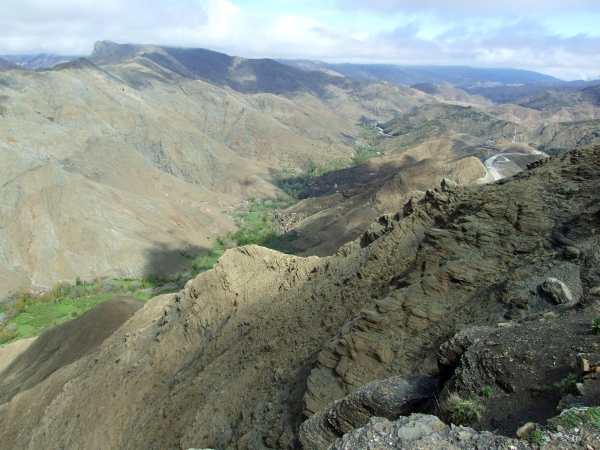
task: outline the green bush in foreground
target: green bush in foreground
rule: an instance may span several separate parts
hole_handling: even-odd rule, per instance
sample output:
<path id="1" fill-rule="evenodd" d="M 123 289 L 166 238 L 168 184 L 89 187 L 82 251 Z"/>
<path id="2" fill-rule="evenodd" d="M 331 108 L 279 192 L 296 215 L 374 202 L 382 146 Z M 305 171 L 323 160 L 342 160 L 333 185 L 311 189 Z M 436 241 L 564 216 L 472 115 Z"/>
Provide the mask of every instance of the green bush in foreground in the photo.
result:
<path id="1" fill-rule="evenodd" d="M 576 385 L 578 381 L 578 376 L 574 373 L 569 373 L 568 375 L 554 385 L 560 390 L 561 394 L 572 394 L 576 393 Z"/>
<path id="2" fill-rule="evenodd" d="M 592 333 L 596 335 L 600 335 L 600 317 L 595 319 L 590 323 L 590 326 Z"/>
<path id="3" fill-rule="evenodd" d="M 533 429 L 529 435 L 529 441 L 534 444 L 538 444 L 542 442 L 543 437 L 543 433 L 541 431 Z"/>
<path id="4" fill-rule="evenodd" d="M 463 399 L 457 394 L 452 394 L 447 401 L 448 417 L 451 423 L 458 425 L 472 424 L 481 420 L 481 413 L 484 409 L 483 405 L 479 404 L 475 399 Z"/>
<path id="5" fill-rule="evenodd" d="M 491 396 L 492 392 L 492 387 L 490 386 L 484 386 L 482 389 L 482 394 L 480 394 L 484 397 L 487 397 Z"/>

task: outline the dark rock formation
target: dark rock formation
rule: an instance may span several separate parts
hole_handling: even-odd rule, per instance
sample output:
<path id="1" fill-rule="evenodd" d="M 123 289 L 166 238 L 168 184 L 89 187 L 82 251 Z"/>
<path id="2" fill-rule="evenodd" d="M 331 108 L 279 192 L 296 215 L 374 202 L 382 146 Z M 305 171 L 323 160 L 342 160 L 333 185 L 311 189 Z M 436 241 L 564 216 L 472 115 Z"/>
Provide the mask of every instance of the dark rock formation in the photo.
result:
<path id="1" fill-rule="evenodd" d="M 413 375 L 392 378 L 387 380 L 371 383 L 355 391 L 344 398 L 335 402 L 303 423 L 299 431 L 299 438 L 305 450 L 319 450 L 327 447 L 344 434 L 367 423 L 370 417 L 376 416 L 394 419 L 402 415 L 410 414 L 419 405 L 436 394 L 438 387 L 438 379 L 426 376 Z"/>

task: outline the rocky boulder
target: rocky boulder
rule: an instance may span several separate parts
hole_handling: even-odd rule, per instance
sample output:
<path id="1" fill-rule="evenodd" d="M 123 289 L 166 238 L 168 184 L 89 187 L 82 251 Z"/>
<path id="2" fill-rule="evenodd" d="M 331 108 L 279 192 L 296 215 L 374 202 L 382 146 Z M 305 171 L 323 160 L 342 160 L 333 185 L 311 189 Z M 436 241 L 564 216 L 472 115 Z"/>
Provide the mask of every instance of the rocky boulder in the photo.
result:
<path id="1" fill-rule="evenodd" d="M 490 432 L 482 432 L 466 427 L 457 427 L 453 425 L 447 426 L 435 416 L 422 414 L 413 414 L 408 417 L 403 417 L 393 422 L 381 417 L 372 417 L 367 425 L 346 434 L 331 446 L 329 450 L 362 449 L 374 449 L 439 450 L 508 448 L 512 445 L 516 444 L 516 440 L 496 435 Z"/>
<path id="2" fill-rule="evenodd" d="M 573 296 L 569 288 L 565 283 L 560 280 L 556 278 L 551 277 L 546 279 L 540 287 L 542 293 L 550 299 L 553 303 L 558 305 L 563 304 L 569 304 L 573 303 Z"/>
<path id="3" fill-rule="evenodd" d="M 414 375 L 397 377 L 386 380 L 371 383 L 363 387 L 330 405 L 322 411 L 314 415 L 301 425 L 299 432 L 299 438 L 305 450 L 319 450 L 325 448 L 343 434 L 367 423 L 371 416 L 380 416 L 392 419 L 408 414 L 425 401 L 435 395 L 438 390 L 438 380 L 433 377 Z"/>

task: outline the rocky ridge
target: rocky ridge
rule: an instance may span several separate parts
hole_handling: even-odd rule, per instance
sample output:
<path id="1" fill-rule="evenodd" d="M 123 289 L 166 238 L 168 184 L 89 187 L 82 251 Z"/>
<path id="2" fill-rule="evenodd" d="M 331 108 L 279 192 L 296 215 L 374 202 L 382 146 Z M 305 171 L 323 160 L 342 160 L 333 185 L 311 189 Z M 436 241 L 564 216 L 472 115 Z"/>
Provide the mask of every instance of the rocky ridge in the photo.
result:
<path id="1" fill-rule="evenodd" d="M 481 187 L 457 187 L 449 182 L 407 205 L 405 210 L 381 218 L 359 239 L 342 247 L 334 257 L 297 258 L 254 246 L 229 250 L 213 269 L 191 280 L 180 293 L 157 297 L 144 306 L 94 352 L 58 370 L 43 381 L 0 406 L 0 433 L 5 444 L 13 448 L 55 447 L 59 442 L 67 448 L 188 448 L 193 447 L 296 448 L 298 426 L 304 419 L 371 381 L 406 375 L 438 376 L 437 351 L 460 328 L 520 320 L 560 308 L 531 288 L 550 277 L 560 278 L 570 289 L 575 303 L 588 308 L 596 303 L 596 287 L 600 285 L 598 254 L 600 148 L 576 150 L 540 163 L 512 178 Z M 523 310 L 517 317 L 504 318 L 514 309 Z"/>

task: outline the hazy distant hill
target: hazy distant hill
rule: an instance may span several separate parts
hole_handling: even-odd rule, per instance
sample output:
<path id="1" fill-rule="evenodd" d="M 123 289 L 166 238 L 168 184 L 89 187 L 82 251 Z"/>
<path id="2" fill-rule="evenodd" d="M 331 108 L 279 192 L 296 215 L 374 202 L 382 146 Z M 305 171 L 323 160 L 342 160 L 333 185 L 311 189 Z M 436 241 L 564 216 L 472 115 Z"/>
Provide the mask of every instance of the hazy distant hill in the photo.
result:
<path id="1" fill-rule="evenodd" d="M 7 60 L 6 59 L 0 58 L 0 72 L 2 72 L 12 70 L 23 70 L 23 67 L 17 65 Z"/>
<path id="2" fill-rule="evenodd" d="M 480 95 L 489 99 L 498 104 L 513 102 L 517 100 L 536 95 L 552 90 L 558 92 L 574 92 L 586 87 L 592 87 L 596 85 L 600 85 L 600 79 L 586 82 L 581 81 L 554 83 L 531 83 L 518 86 L 496 86 L 488 87 L 484 86 L 468 87 L 464 90 L 473 95 Z"/>
<path id="3" fill-rule="evenodd" d="M 540 83 L 542 82 L 555 83 L 559 83 L 563 81 L 557 78 L 532 71 L 519 69 L 505 68 L 476 68 L 465 66 L 430 66 L 414 66 L 415 69 L 421 70 L 446 78 L 464 79 L 461 85 L 468 85 L 474 81 L 480 83 L 501 83 L 506 85 L 513 84 Z"/>
<path id="4" fill-rule="evenodd" d="M 23 68 L 31 69 L 50 68 L 60 63 L 74 60 L 80 57 L 78 56 L 68 55 L 70 56 L 62 55 L 49 54 L 41 53 L 43 54 L 31 55 L 5 55 L 1 57 Z"/>
<path id="5" fill-rule="evenodd" d="M 90 59 L 94 64 L 103 65 L 114 64 L 132 59 L 136 57 L 144 58 L 161 67 L 186 78 L 200 80 L 223 87 L 227 86 L 241 93 L 252 94 L 261 92 L 287 96 L 303 92 L 315 94 L 320 98 L 326 98 L 328 94 L 325 87 L 329 85 L 348 90 L 359 88 L 363 83 L 358 80 L 329 75 L 323 72 L 310 72 L 285 65 L 271 59 L 249 59 L 235 57 L 205 49 L 198 48 L 192 49 L 128 44 L 122 45 L 107 41 L 97 42 Z"/>
<path id="6" fill-rule="evenodd" d="M 447 77 L 441 76 L 415 68 L 405 67 L 389 64 L 352 64 L 348 63 L 334 64 L 318 61 L 277 59 L 277 61 L 287 65 L 300 68 L 304 70 L 331 72 L 346 76 L 371 82 L 380 81 L 386 81 L 398 84 L 403 84 L 408 86 L 419 83 L 429 83 L 440 84 L 445 83 L 456 84 L 463 80 L 452 77 Z"/>
<path id="7" fill-rule="evenodd" d="M 541 82 L 560 83 L 559 79 L 546 75 L 531 71 L 516 69 L 498 69 L 474 68 L 466 66 L 402 66 L 391 64 L 332 64 L 319 61 L 278 59 L 279 62 L 306 70 L 314 70 L 329 71 L 352 77 L 369 81 L 386 81 L 408 85 L 421 83 L 450 84 L 455 86 L 466 87 L 490 84 L 495 83 L 508 84 L 541 83 Z"/>
<path id="8" fill-rule="evenodd" d="M 564 107 L 574 107 L 586 103 L 596 107 L 600 107 L 600 85 L 596 85 L 585 88 L 575 92 L 547 91 L 541 94 L 525 98 L 514 103 L 525 107 L 542 111 L 552 110 Z"/>

